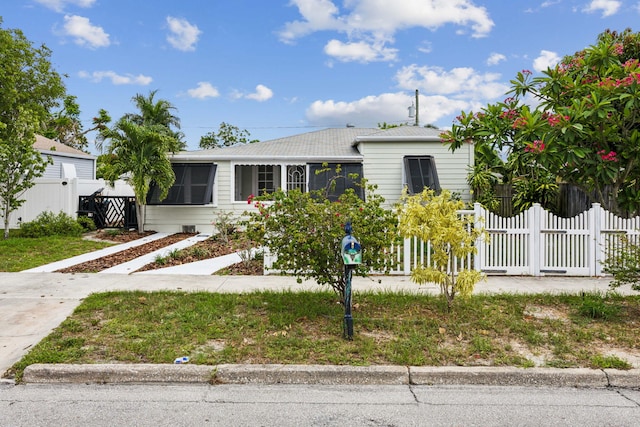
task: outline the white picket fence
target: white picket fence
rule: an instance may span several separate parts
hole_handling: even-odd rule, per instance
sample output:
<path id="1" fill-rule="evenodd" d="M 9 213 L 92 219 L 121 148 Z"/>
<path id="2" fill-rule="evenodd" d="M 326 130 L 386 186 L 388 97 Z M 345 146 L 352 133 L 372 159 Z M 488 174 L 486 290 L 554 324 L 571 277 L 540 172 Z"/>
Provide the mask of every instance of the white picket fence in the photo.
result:
<path id="1" fill-rule="evenodd" d="M 622 218 L 604 210 L 599 204 L 594 203 L 589 210 L 571 218 L 561 218 L 545 210 L 537 204 L 519 215 L 507 218 L 496 215 L 486 210 L 479 204 L 475 204 L 473 210 L 459 211 L 460 215 L 473 215 L 476 227 L 483 227 L 487 234 L 476 243 L 478 249 L 476 254 L 457 261 L 453 269 L 472 268 L 491 274 L 544 276 L 549 275 L 588 276 L 604 276 L 602 263 L 611 249 L 620 247 L 619 235 L 640 236 L 640 217 Z M 412 269 L 419 265 L 427 265 L 431 262 L 428 242 L 422 242 L 415 239 L 405 239 L 401 246 L 394 248 L 394 263 L 391 267 L 391 274 L 400 274 L 409 275 Z"/>

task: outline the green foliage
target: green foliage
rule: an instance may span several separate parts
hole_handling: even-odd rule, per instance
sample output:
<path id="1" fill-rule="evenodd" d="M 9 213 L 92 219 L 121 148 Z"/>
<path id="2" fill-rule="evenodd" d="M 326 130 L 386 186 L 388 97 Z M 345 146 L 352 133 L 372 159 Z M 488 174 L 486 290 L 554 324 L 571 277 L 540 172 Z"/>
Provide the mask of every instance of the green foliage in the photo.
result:
<path id="1" fill-rule="evenodd" d="M 257 142 L 259 141 L 251 138 L 250 133 L 246 130 L 242 130 L 235 126 L 222 121 L 217 132 L 209 132 L 201 137 L 199 145 L 201 149 L 208 149 L 231 146 L 241 144 L 247 144 Z"/>
<path id="2" fill-rule="evenodd" d="M 56 214 L 46 211 L 39 214 L 34 221 L 22 223 L 20 227 L 22 237 L 29 237 L 31 238 L 47 236 L 80 236 L 84 230 L 82 226 L 73 218 L 62 211 Z"/>
<path id="3" fill-rule="evenodd" d="M 340 252 L 340 243 L 345 234 L 344 227 L 347 221 L 351 221 L 354 234 L 361 244 L 363 251 L 363 263 L 353 273 L 364 277 L 369 271 L 389 271 L 391 258 L 390 248 L 397 239 L 397 216 L 391 211 L 382 207 L 384 199 L 375 193 L 375 188 L 363 180 L 359 183 L 366 191 L 365 201 L 359 198 L 353 189 L 347 189 L 334 203 L 327 198 L 328 191 L 302 192 L 296 189 L 286 193 L 280 189 L 271 194 L 248 199 L 248 203 L 253 205 L 258 211 L 247 212 L 246 226 L 248 238 L 267 248 L 277 258 L 272 269 L 284 271 L 301 279 L 311 278 L 323 285 L 329 285 L 343 296 L 345 286 L 344 267 Z"/>
<path id="4" fill-rule="evenodd" d="M 180 119 L 171 113 L 176 108 L 166 100 L 155 100 L 156 91 L 151 91 L 147 97 L 137 93 L 133 100 L 140 112 L 126 114 L 110 128 L 102 127 L 97 141 L 100 149 L 104 142 L 108 142 L 107 155 L 101 158 L 99 174 L 112 183 L 126 174 L 136 196 L 136 212 L 139 233 L 144 231 L 144 213 L 147 195 L 153 181 L 158 187 L 160 200 L 164 199 L 176 179 L 168 154 L 184 149 L 182 134 L 171 127 L 179 127 Z"/>
<path id="5" fill-rule="evenodd" d="M 476 163 L 488 161 L 487 152 L 506 155 L 506 161 L 495 162 L 495 158 L 488 162 L 489 167 L 502 174 L 506 183 L 514 180 L 527 181 L 516 188 L 520 209 L 537 202 L 550 209 L 557 182 L 567 182 L 578 186 L 609 210 L 615 212 L 636 212 L 640 207 L 640 170 L 637 166 L 640 152 L 640 130 L 637 125 L 640 115 L 640 35 L 628 29 L 621 33 L 609 31 L 600 34 L 596 44 L 565 58 L 557 65 L 544 71 L 542 76 L 535 78 L 529 70 L 522 70 L 511 82 L 510 97 L 501 102 L 488 105 L 479 112 L 461 113 L 451 130 L 444 133 L 443 137 L 453 151 L 470 142 L 475 143 Z M 531 98 L 540 99 L 540 104 L 534 111 L 524 101 Z"/>
<path id="6" fill-rule="evenodd" d="M 437 196 L 433 190 L 425 189 L 422 193 L 411 196 L 404 193 L 398 206 L 399 228 L 401 235 L 406 238 L 416 237 L 425 242 L 430 242 L 432 252 L 431 257 L 433 264 L 415 267 L 411 274 L 412 280 L 418 284 L 435 283 L 440 286 L 442 294 L 446 297 L 449 310 L 456 294 L 466 297 L 470 296 L 476 283 L 482 279 L 482 274 L 478 271 L 467 269 L 461 269 L 456 272 L 452 266 L 457 265 L 455 261 L 475 252 L 475 241 L 484 231 L 475 228 L 471 218 L 460 216 L 457 211 L 464 208 L 464 203 L 459 200 L 454 200 L 448 190 L 444 190 Z"/>
<path id="7" fill-rule="evenodd" d="M 217 236 L 216 237 L 225 243 L 229 243 L 233 235 L 238 231 L 235 216 L 230 212 L 218 212 L 216 215 L 216 219 L 212 222 L 217 232 Z"/>
<path id="8" fill-rule="evenodd" d="M 596 355 L 591 358 L 591 364 L 593 369 L 613 369 L 628 370 L 633 368 L 633 365 L 626 361 L 614 355 L 604 356 L 600 355 Z"/>
<path id="9" fill-rule="evenodd" d="M 599 293 L 583 293 L 581 302 L 577 308 L 580 315 L 592 319 L 599 319 L 608 320 L 616 317 L 620 311 L 620 307 L 612 303 L 607 301 L 606 296 Z"/>
<path id="10" fill-rule="evenodd" d="M 613 275 L 614 280 L 610 283 L 610 287 L 615 288 L 626 285 L 630 285 L 633 290 L 640 291 L 640 245 L 637 244 L 637 240 L 632 240 L 626 235 L 617 236 L 617 241 L 611 243 L 603 265 L 605 272 Z"/>
<path id="11" fill-rule="evenodd" d="M 95 231 L 97 227 L 95 223 L 92 218 L 85 216 L 79 216 L 77 219 L 78 225 L 79 223 L 82 227 L 84 231 Z"/>
<path id="12" fill-rule="evenodd" d="M 66 145 L 87 152 L 88 142 L 86 134 L 93 131 L 104 129 L 111 119 L 107 111 L 103 109 L 99 111 L 97 116 L 93 117 L 91 127 L 85 130 L 80 117 L 80 108 L 76 100 L 77 96 L 67 95 L 63 101 L 63 108 L 59 111 L 52 113 L 46 124 L 43 133 L 44 136 Z"/>
<path id="13" fill-rule="evenodd" d="M 0 77 L 0 213 L 3 217 L 5 230 L 4 239 L 8 237 L 10 214 L 24 202 L 20 198 L 27 189 L 33 186 L 33 180 L 42 175 L 49 159 L 42 157 L 38 151 L 34 149 L 35 135 L 49 115 L 49 109 L 56 106 L 66 92 L 60 75 L 52 69 L 50 60 L 51 52 L 46 46 L 34 47 L 20 30 L 8 30 L 0 28 L 0 62 L 1 66 Z"/>

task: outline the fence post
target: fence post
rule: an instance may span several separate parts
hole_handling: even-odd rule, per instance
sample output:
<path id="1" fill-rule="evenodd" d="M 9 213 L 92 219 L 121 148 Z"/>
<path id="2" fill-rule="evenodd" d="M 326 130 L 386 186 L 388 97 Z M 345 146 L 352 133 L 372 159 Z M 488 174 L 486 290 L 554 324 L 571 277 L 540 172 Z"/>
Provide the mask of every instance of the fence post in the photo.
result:
<path id="1" fill-rule="evenodd" d="M 542 243 L 543 239 L 541 233 L 542 224 L 541 224 L 543 216 L 541 211 L 542 209 L 540 204 L 534 203 L 532 207 L 526 211 L 527 221 L 529 223 L 530 241 L 530 246 L 529 250 L 530 256 L 529 271 L 532 276 L 541 276 L 541 257 L 543 253 Z"/>
<path id="2" fill-rule="evenodd" d="M 590 232 L 589 237 L 589 245 L 590 261 L 594 264 L 590 267 L 589 272 L 591 276 L 602 276 L 602 262 L 604 262 L 605 256 L 605 243 L 602 231 L 602 209 L 600 203 L 592 203 L 592 207 L 589 212 L 589 228 Z"/>
<path id="3" fill-rule="evenodd" d="M 411 265 L 411 248 L 412 238 L 404 238 L 403 247 L 403 275 L 410 275 L 412 270 Z"/>
<path id="4" fill-rule="evenodd" d="M 486 259 L 485 246 L 483 242 L 484 238 L 484 235 L 479 235 L 476 240 L 475 245 L 477 250 L 475 252 L 473 260 L 474 270 L 478 271 L 482 271 L 483 265 L 480 263 Z M 486 218 L 482 216 L 483 212 L 482 205 L 477 202 L 474 205 L 474 226 L 477 229 L 483 229 L 486 223 Z"/>

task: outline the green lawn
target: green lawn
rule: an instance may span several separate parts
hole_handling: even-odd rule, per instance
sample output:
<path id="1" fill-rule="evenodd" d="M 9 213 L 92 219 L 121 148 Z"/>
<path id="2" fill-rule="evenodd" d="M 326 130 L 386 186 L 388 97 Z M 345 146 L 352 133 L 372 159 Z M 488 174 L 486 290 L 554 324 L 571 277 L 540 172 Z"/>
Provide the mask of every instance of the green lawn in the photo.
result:
<path id="1" fill-rule="evenodd" d="M 479 295 L 455 301 L 451 312 L 447 312 L 446 303 L 441 297 L 388 293 L 359 293 L 354 296 L 354 338 L 351 342 L 342 337 L 343 310 L 335 293 L 329 292 L 258 292 L 246 294 L 229 294 L 131 291 L 94 294 L 86 298 L 70 317 L 11 369 L 18 382 L 25 367 L 34 363 L 172 363 L 176 357 L 188 356 L 194 364 L 249 363 L 278 363 L 293 364 L 479 366 L 630 368 L 631 364 L 623 355 L 640 356 L 640 296 L 596 295 Z"/>
<path id="2" fill-rule="evenodd" d="M 0 271 L 7 272 L 16 272 L 32 268 L 103 248 L 111 245 L 111 243 L 84 240 L 80 237 L 74 237 L 52 236 L 37 238 L 22 238 L 14 235 L 18 233 L 13 232 L 8 239 L 0 239 Z"/>

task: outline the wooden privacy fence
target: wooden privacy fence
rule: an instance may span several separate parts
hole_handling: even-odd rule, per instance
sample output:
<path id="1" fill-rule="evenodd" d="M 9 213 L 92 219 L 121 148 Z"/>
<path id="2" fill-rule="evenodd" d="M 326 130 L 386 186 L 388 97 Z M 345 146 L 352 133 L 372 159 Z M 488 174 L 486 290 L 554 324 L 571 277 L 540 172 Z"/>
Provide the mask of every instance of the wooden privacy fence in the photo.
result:
<path id="1" fill-rule="evenodd" d="M 459 215 L 473 215 L 476 227 L 483 227 L 487 235 L 476 242 L 477 253 L 464 259 L 458 259 L 452 269 L 472 268 L 491 274 L 541 276 L 545 275 L 596 276 L 604 275 L 602 264 L 610 250 L 621 250 L 620 235 L 626 235 L 636 242 L 640 232 L 640 217 L 622 218 L 604 210 L 599 204 L 594 203 L 590 209 L 571 218 L 561 218 L 545 210 L 537 204 L 521 214 L 511 217 L 502 217 L 490 212 L 476 203 L 473 210 L 460 211 Z M 419 265 L 430 265 L 430 251 L 428 242 L 422 242 L 415 239 L 405 239 L 401 246 L 394 248 L 394 263 L 391 269 L 392 274 L 410 274 L 411 270 Z"/>

